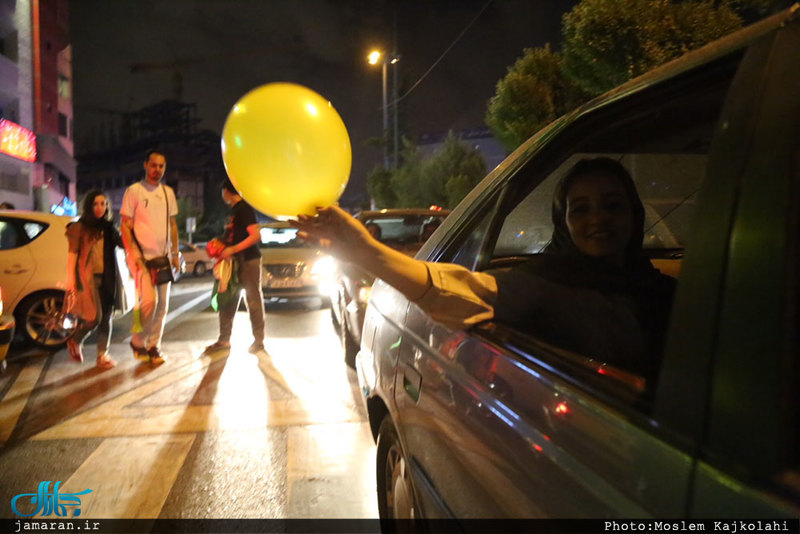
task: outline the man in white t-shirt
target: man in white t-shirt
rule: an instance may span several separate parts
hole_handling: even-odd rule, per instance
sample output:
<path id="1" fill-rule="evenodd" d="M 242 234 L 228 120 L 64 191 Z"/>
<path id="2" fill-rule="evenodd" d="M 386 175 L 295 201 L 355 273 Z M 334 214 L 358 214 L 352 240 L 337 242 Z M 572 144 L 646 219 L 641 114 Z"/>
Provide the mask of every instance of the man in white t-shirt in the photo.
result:
<path id="1" fill-rule="evenodd" d="M 172 188 L 161 183 L 166 169 L 166 157 L 158 151 L 149 151 L 144 162 L 145 176 L 143 180 L 128 187 L 124 195 L 120 212 L 122 218 L 121 231 L 130 269 L 135 278 L 142 330 L 133 334 L 131 344 L 135 358 L 158 366 L 166 360 L 160 351 L 160 347 L 168 305 L 171 282 L 154 285 L 145 262 L 158 257 L 168 257 L 174 269 L 179 269 L 177 216 L 178 210 L 175 194 Z"/>

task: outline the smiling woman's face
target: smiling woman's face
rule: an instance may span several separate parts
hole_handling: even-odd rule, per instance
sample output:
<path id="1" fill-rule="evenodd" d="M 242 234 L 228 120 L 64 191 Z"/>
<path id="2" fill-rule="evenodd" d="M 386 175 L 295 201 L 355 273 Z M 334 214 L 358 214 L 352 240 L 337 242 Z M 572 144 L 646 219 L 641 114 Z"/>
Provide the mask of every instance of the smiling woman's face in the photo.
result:
<path id="1" fill-rule="evenodd" d="M 107 208 L 107 198 L 103 195 L 97 195 L 93 201 L 93 212 L 95 217 L 99 219 L 105 215 Z"/>
<path id="2" fill-rule="evenodd" d="M 626 249 L 632 235 L 633 218 L 632 207 L 624 188 L 617 178 L 607 173 L 592 173 L 576 178 L 572 183 L 566 197 L 566 224 L 573 242 L 579 251 L 591 257 L 606 259 L 620 265 L 624 263 Z"/>

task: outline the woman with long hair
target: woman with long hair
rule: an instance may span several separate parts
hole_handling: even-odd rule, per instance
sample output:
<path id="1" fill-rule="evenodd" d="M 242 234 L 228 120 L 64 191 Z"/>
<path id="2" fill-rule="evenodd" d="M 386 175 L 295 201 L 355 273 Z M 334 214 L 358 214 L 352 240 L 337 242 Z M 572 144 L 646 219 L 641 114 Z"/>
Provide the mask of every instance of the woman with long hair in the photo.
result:
<path id="1" fill-rule="evenodd" d="M 73 300 L 70 312 L 78 318 L 78 325 L 73 335 L 67 342 L 68 351 L 71 359 L 79 363 L 83 361 L 82 344 L 87 335 L 97 327 L 98 332 L 97 345 L 97 368 L 102 369 L 111 369 L 116 363 L 108 354 L 112 314 L 116 295 L 117 279 L 115 248 L 122 247 L 121 235 L 113 225 L 110 201 L 100 189 L 91 189 L 82 200 L 80 218 L 68 226 L 66 232 L 69 244 L 67 267 L 67 298 Z"/>

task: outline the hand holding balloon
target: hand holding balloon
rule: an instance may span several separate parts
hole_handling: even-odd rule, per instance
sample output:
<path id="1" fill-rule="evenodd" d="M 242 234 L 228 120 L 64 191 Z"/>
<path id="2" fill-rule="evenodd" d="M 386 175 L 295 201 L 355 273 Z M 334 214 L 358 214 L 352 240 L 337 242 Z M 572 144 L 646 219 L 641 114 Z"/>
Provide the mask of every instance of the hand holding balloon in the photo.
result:
<path id="1" fill-rule="evenodd" d="M 234 105 L 225 122 L 222 137 L 222 155 L 226 170 L 232 182 L 242 197 L 254 208 L 274 218 L 285 220 L 299 214 L 315 214 L 315 206 L 328 206 L 338 200 L 346 187 L 351 167 L 351 146 L 345 125 L 329 101 L 306 87 L 289 83 L 272 83 L 257 88 L 247 93 Z"/>
<path id="2" fill-rule="evenodd" d="M 353 263 L 360 263 L 373 254 L 378 241 L 374 239 L 362 223 L 335 205 L 323 208 L 317 208 L 317 216 L 310 216 L 301 214 L 297 216 L 297 220 L 290 220 L 289 224 L 298 229 L 298 235 L 302 238 L 316 242 L 320 249 L 342 260 Z"/>

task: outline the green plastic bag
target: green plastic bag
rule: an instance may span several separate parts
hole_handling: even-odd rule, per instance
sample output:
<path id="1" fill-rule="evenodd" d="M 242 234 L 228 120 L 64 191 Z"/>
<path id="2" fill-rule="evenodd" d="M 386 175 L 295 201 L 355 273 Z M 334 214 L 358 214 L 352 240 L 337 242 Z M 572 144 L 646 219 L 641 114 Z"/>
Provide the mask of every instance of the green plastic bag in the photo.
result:
<path id="1" fill-rule="evenodd" d="M 230 306 L 238 304 L 241 294 L 241 288 L 238 275 L 238 265 L 235 259 L 231 271 L 231 275 L 228 286 L 224 292 L 219 292 L 220 279 L 215 279 L 212 291 L 211 304 L 213 310 L 217 312 Z"/>

